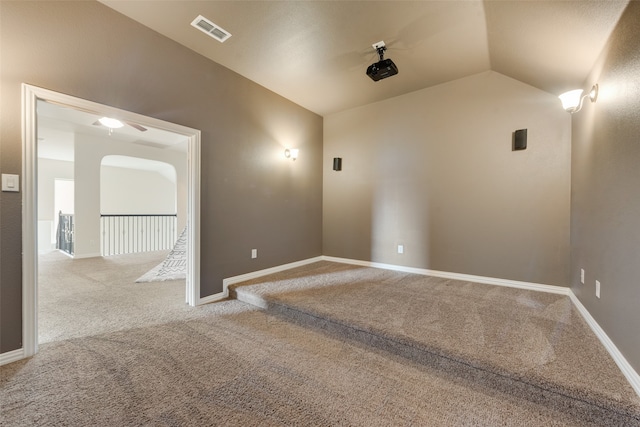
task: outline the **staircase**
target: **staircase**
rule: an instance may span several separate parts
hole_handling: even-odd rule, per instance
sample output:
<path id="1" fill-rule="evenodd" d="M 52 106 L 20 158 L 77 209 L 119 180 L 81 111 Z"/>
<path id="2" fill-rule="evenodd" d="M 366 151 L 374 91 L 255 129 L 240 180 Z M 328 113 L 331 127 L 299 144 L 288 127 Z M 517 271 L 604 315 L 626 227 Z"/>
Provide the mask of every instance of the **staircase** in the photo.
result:
<path id="1" fill-rule="evenodd" d="M 481 284 L 323 261 L 230 286 L 231 295 L 240 300 L 267 310 L 292 322 L 387 353 L 391 357 L 401 357 L 453 375 L 463 381 L 496 390 L 570 414 L 576 425 L 640 426 L 640 399 L 567 296 L 513 288 Z"/>

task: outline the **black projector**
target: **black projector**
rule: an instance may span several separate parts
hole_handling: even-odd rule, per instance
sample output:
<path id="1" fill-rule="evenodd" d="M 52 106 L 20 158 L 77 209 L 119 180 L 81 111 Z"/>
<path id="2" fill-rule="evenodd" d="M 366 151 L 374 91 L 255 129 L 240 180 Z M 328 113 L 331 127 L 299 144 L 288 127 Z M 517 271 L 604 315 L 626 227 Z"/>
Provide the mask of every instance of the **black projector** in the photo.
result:
<path id="1" fill-rule="evenodd" d="M 366 73 L 372 80 L 377 81 L 398 74 L 398 68 L 391 59 L 385 59 L 373 64 L 368 67 Z"/>

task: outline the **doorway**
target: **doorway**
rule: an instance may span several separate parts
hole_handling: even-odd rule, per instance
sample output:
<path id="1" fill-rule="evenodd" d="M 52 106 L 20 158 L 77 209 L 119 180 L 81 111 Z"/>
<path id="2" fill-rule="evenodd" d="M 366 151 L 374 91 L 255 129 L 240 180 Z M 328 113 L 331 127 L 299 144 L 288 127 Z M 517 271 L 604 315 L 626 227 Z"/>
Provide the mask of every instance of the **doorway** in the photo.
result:
<path id="1" fill-rule="evenodd" d="M 38 226 L 37 210 L 38 130 L 37 126 L 38 104 L 43 102 L 64 107 L 70 110 L 100 117 L 116 117 L 124 123 L 132 123 L 138 126 L 176 134 L 186 139 L 187 149 L 187 163 L 186 220 L 188 227 L 186 251 L 187 259 L 186 302 L 192 306 L 200 304 L 200 243 L 199 239 L 200 219 L 200 131 L 193 129 L 85 100 L 23 83 L 22 89 L 23 119 L 23 174 L 24 178 L 23 205 L 23 354 L 27 358 L 38 351 Z M 109 134 L 113 130 L 109 127 Z"/>

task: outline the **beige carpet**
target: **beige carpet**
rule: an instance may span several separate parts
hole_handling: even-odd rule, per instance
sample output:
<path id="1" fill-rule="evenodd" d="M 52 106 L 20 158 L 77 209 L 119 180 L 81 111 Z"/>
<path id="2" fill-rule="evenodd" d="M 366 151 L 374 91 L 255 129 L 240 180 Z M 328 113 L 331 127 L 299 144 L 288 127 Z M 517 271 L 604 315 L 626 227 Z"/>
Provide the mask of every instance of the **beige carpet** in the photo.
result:
<path id="1" fill-rule="evenodd" d="M 178 319 L 185 319 L 195 314 L 185 303 L 186 292 L 184 280 L 180 280 L 146 283 L 135 283 L 135 279 L 166 258 L 168 251 L 159 251 L 83 259 L 73 259 L 57 251 L 39 255 L 38 310 L 39 342 L 44 343 L 149 325 L 165 323 Z"/>
<path id="2" fill-rule="evenodd" d="M 640 420 L 640 400 L 619 369 L 567 296 L 445 279 L 385 270 L 322 262 L 236 285 L 234 291 L 239 299 L 282 314 L 309 326 L 315 326 L 410 358 L 458 372 L 464 376 L 471 377 L 482 374 L 482 381 L 504 391 L 534 397 L 539 390 L 556 395 L 565 407 L 591 405 L 587 412 L 610 411 L 634 422 Z"/>
<path id="3" fill-rule="evenodd" d="M 424 294 L 425 288 L 406 275 L 328 263 L 319 263 L 262 279 L 266 292 L 252 292 L 253 298 L 269 301 L 268 293 L 278 293 L 280 309 L 266 310 L 235 300 L 180 310 L 169 309 L 172 315 L 126 329 L 43 344 L 38 355 L 0 368 L 0 425 L 15 426 L 101 425 L 238 426 L 288 425 L 321 426 L 399 426 L 640 426 L 640 421 L 610 409 L 511 379 L 510 387 L 495 381 L 496 374 L 426 351 L 419 344 L 423 333 L 437 336 L 464 316 L 451 306 L 452 317 L 444 315 L 447 307 L 425 306 L 416 301 L 416 294 L 401 292 L 405 284 Z M 485 306 L 500 306 L 506 301 L 538 311 L 534 324 L 545 325 L 544 319 L 556 319 L 562 328 L 570 328 L 574 316 L 560 304 L 544 315 L 546 301 L 508 293 L 474 290 L 477 285 L 463 285 L 473 296 L 467 300 L 485 299 Z M 384 307 L 379 299 L 351 301 L 353 288 L 365 293 L 368 286 L 386 286 L 398 292 Z M 505 342 L 515 336 L 507 326 L 502 332 L 506 351 L 516 347 Z M 319 314 L 324 309 L 332 298 L 337 307 L 335 313 Z M 360 330 L 345 323 L 341 327 L 336 319 L 359 322 Z M 622 386 L 618 393 L 629 403 L 629 389 Z M 430 325 L 422 324 L 428 312 L 434 315 Z M 442 291 L 457 284 L 438 283 Z M 310 305 L 315 306 L 316 314 L 303 312 Z M 485 342 L 499 342 L 500 336 L 488 337 Z M 412 321 L 422 333 L 414 334 Z M 399 338 L 388 335 L 403 330 Z M 375 337 L 373 330 L 380 329 L 382 334 Z M 462 349 L 470 346 L 460 339 Z M 360 315 L 373 321 L 370 326 Z M 465 298 L 454 290 L 455 298 Z M 407 346 L 409 337 L 415 341 Z M 282 292 L 275 289 L 280 283 Z"/>
<path id="4" fill-rule="evenodd" d="M 536 403 L 474 383 L 431 367 L 344 339 L 333 338 L 238 301 L 227 301 L 202 308 L 209 314 L 198 319 L 51 343 L 43 346 L 41 352 L 30 360 L 18 362 L 0 368 L 0 424 L 8 426 L 131 426 L 138 425 L 161 426 L 341 426 L 600 426 L 602 418 L 583 419 L 572 416 L 561 409 Z"/>

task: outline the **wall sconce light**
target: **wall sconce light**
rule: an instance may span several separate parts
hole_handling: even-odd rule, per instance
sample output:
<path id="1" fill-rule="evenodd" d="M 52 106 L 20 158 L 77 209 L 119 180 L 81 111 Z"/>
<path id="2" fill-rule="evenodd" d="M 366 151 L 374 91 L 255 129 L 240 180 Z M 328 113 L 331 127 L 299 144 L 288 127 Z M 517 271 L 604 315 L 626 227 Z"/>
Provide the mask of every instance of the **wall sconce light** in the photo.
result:
<path id="1" fill-rule="evenodd" d="M 333 158 L 333 170 L 336 171 L 341 171 L 342 169 L 342 158 L 336 157 L 337 158 Z"/>
<path id="2" fill-rule="evenodd" d="M 563 108 L 568 112 L 572 114 L 577 112 L 581 110 L 585 97 L 589 97 L 590 101 L 593 103 L 597 100 L 598 92 L 598 84 L 594 84 L 588 94 L 582 96 L 583 89 L 579 89 L 566 92 L 560 95 L 559 97 L 562 103 Z"/>
<path id="3" fill-rule="evenodd" d="M 288 158 L 292 159 L 294 161 L 298 158 L 299 150 L 299 149 L 294 148 L 290 149 L 286 148 L 284 152 L 285 157 Z"/>

